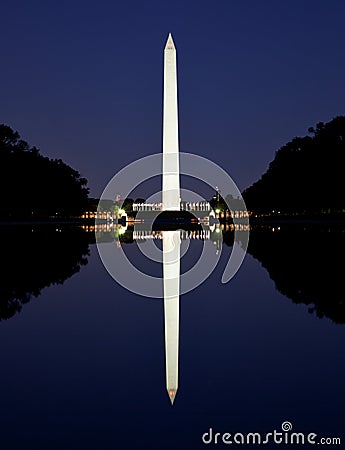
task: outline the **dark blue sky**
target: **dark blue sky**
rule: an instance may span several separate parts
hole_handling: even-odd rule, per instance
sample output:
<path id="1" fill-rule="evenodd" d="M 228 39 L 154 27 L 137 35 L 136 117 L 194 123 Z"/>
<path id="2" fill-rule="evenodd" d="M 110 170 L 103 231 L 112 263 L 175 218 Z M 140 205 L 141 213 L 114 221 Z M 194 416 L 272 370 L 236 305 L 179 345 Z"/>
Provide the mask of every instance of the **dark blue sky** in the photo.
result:
<path id="1" fill-rule="evenodd" d="M 178 54 L 180 132 L 180 150 L 207 156 L 225 168 L 242 189 L 254 182 L 263 172 L 279 147 L 296 135 L 305 135 L 309 126 L 345 113 L 345 2 L 341 0 L 317 1 L 211 1 L 23 1 L 2 1 L 0 35 L 2 63 L 0 73 L 0 121 L 18 130 L 24 139 L 40 148 L 42 153 L 51 157 L 62 158 L 88 178 L 92 195 L 99 195 L 108 181 L 119 169 L 135 159 L 161 150 L 163 50 L 168 33 L 172 31 Z"/>

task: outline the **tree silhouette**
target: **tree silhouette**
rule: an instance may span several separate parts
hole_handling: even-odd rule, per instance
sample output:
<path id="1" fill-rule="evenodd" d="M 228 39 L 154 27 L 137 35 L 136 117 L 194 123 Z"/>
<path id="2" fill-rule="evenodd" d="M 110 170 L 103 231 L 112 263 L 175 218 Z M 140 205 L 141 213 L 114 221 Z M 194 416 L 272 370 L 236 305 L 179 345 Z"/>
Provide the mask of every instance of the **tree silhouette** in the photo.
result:
<path id="1" fill-rule="evenodd" d="M 30 147 L 28 143 L 21 139 L 18 133 L 6 125 L 0 125 L 0 190 L 2 197 L 0 212 L 0 218 L 4 219 L 15 218 L 29 218 L 54 216 L 65 216 L 78 215 L 87 208 L 88 196 L 87 180 L 81 177 L 79 172 L 71 168 L 60 159 L 50 159 L 41 155 L 37 147 Z"/>
<path id="2" fill-rule="evenodd" d="M 345 116 L 338 116 L 328 123 L 318 122 L 315 129 L 311 127 L 307 130 L 314 136 L 298 137 L 293 139 L 277 151 L 274 159 L 269 165 L 268 169 L 257 182 L 243 192 L 243 196 L 249 210 L 260 212 L 270 212 L 278 210 L 287 213 L 304 213 L 341 212 L 345 207 L 345 201 L 343 181 L 343 162 L 345 154 Z"/>

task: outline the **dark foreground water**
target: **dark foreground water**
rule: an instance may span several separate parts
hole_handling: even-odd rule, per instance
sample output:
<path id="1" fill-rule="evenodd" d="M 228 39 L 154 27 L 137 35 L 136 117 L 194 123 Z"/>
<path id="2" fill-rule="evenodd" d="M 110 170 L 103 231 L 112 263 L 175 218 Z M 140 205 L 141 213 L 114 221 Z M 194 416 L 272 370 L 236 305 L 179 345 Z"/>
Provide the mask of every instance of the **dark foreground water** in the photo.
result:
<path id="1" fill-rule="evenodd" d="M 19 227 L 2 228 L 0 307 L 1 355 L 0 448 L 6 450 L 32 449 L 41 450 L 176 449 L 227 448 L 226 444 L 204 444 L 201 439 L 204 432 L 239 433 L 281 431 L 281 423 L 290 421 L 294 431 L 317 434 L 316 442 L 323 437 L 340 437 L 345 444 L 345 347 L 344 231 L 340 228 L 316 227 L 264 227 L 251 233 L 249 251 L 240 270 L 231 282 L 224 285 L 219 281 L 232 247 L 224 245 L 221 260 L 213 274 L 197 289 L 181 297 L 179 387 L 174 405 L 170 404 L 165 385 L 163 301 L 139 297 L 116 284 L 106 271 L 99 258 L 93 235 L 80 229 Z M 192 241 L 189 251 L 198 253 L 201 242 Z M 277 448 L 274 444 L 263 447 Z"/>

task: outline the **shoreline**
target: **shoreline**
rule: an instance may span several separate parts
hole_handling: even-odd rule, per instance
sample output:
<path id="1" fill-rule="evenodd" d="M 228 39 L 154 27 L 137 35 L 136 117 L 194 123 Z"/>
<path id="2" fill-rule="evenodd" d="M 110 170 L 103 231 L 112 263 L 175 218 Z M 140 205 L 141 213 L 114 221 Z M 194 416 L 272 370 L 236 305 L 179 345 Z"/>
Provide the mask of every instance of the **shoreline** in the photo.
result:
<path id="1" fill-rule="evenodd" d="M 249 217 L 249 225 L 265 224 L 290 225 L 327 225 L 325 224 L 334 225 L 345 225 L 345 216 L 334 216 L 330 217 L 318 216 L 313 217 L 311 216 L 292 216 L 280 217 L 276 216 L 272 217 L 267 216 L 257 217 Z M 32 220 L 25 219 L 21 220 L 0 220 L 0 226 L 43 225 L 96 225 L 95 219 L 50 219 Z M 233 223 L 233 220 L 218 219 L 220 224 L 229 223 Z M 168 223 L 169 221 L 164 220 L 164 224 L 162 221 L 162 225 L 174 225 L 174 223 Z M 128 220 L 126 225 L 129 225 Z"/>

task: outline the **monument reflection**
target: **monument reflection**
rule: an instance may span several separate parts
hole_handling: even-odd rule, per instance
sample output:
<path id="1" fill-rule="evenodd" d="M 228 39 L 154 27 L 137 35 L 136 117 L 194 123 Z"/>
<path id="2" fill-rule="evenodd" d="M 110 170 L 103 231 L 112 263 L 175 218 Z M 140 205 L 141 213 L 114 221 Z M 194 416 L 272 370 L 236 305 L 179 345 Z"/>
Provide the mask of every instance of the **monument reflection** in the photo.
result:
<path id="1" fill-rule="evenodd" d="M 180 286 L 180 247 L 181 243 L 179 231 L 163 231 L 163 273 L 164 295 L 165 350 L 166 362 L 166 386 L 171 403 L 173 404 L 178 387 L 179 325 L 179 308 Z"/>
<path id="2" fill-rule="evenodd" d="M 211 252 L 218 255 L 221 249 L 223 238 L 221 230 L 222 226 L 218 223 L 211 225 L 189 225 L 184 229 L 178 229 L 156 230 L 142 224 L 136 224 L 130 227 L 108 223 L 96 225 L 95 231 L 97 238 L 97 242 L 116 244 L 113 251 L 118 251 L 122 248 L 129 259 L 135 258 L 131 252 L 127 255 L 126 248 L 127 243 L 137 244 L 138 249 L 146 254 L 143 245 L 152 246 L 152 240 L 157 242 L 156 250 L 161 249 L 160 258 L 163 293 L 164 314 L 165 358 L 166 387 L 170 401 L 173 405 L 178 389 L 179 367 L 179 338 L 181 278 L 181 259 L 184 255 L 184 248 L 181 252 L 181 243 L 187 241 L 200 241 L 205 245 L 208 240 L 208 245 L 212 245 Z M 154 262 L 160 262 L 156 258 Z"/>

